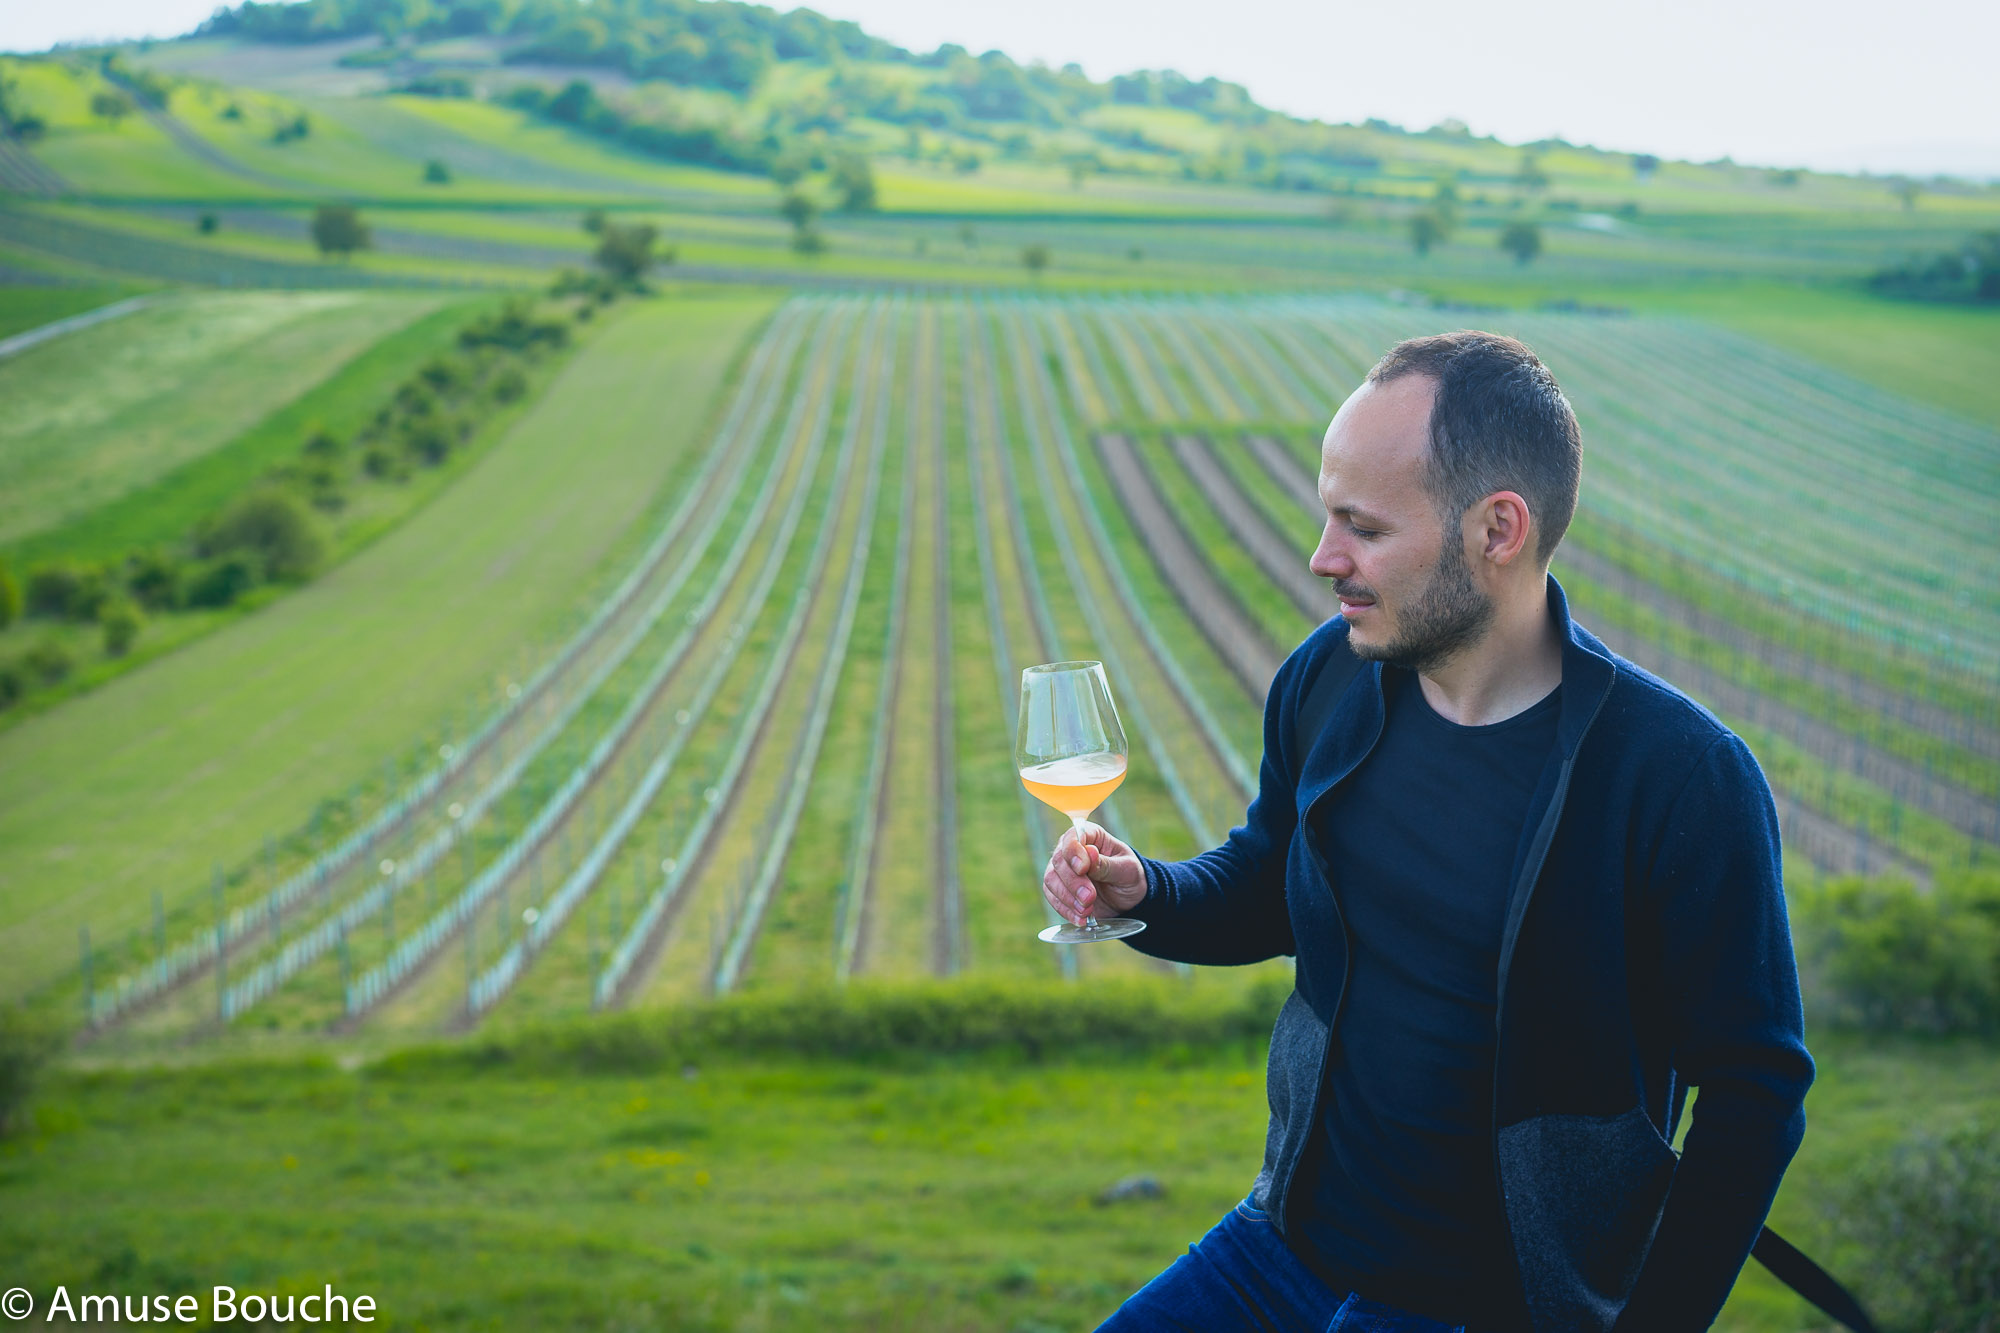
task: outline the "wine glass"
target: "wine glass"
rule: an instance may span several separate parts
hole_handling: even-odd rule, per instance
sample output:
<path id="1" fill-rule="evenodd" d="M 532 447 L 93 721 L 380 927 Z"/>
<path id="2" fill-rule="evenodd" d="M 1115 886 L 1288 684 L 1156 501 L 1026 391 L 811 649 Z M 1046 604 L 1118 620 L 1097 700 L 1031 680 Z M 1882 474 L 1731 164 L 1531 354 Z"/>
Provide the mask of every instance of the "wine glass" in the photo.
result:
<path id="1" fill-rule="evenodd" d="M 1074 661 L 1032 666 L 1023 670 L 1015 756 L 1019 776 L 1029 793 L 1070 818 L 1075 828 L 1122 783 L 1127 771 L 1127 744 L 1100 661 Z M 1039 938 L 1049 943 L 1082 943 L 1117 939 L 1143 931 L 1145 922 L 1126 918 L 1097 919 L 1093 914 L 1082 927 L 1064 921 L 1039 932 Z"/>

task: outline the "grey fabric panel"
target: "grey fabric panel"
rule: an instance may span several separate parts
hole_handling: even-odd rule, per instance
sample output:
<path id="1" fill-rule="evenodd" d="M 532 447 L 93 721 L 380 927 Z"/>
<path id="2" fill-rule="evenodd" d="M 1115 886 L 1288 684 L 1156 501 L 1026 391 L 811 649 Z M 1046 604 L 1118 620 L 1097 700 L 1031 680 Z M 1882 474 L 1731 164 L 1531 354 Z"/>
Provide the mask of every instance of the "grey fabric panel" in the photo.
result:
<path id="1" fill-rule="evenodd" d="M 1650 1246 L 1679 1158 L 1637 1106 L 1616 1116 L 1544 1115 L 1499 1130 L 1498 1155 L 1506 1209 L 1529 1308 L 1537 1329 L 1592 1333 L 1610 1329 L 1622 1310 Z"/>
<path id="2" fill-rule="evenodd" d="M 1314 1128 L 1317 1097 L 1329 1030 L 1295 988 L 1284 1003 L 1274 1025 L 1267 1070 L 1267 1094 L 1271 1112 L 1263 1166 L 1252 1188 L 1253 1205 L 1270 1213 L 1282 1233 L 1284 1199 L 1277 1193 L 1281 1183 L 1286 1183 Z"/>

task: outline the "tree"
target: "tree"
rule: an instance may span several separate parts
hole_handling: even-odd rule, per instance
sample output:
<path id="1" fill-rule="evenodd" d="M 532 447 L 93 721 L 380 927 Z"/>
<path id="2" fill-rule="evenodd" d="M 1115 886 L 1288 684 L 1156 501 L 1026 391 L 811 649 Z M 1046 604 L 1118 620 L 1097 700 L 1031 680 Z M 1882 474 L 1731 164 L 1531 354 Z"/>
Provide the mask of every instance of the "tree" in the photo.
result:
<path id="1" fill-rule="evenodd" d="M 1050 253 L 1046 244 L 1036 243 L 1024 247 L 1021 253 L 1022 262 L 1032 276 L 1038 277 L 1050 264 Z"/>
<path id="2" fill-rule="evenodd" d="M 1538 191 L 1546 189 L 1550 183 L 1550 179 L 1541 166 L 1538 158 L 1533 152 L 1524 152 L 1515 179 L 1517 184 L 1526 191 Z"/>
<path id="3" fill-rule="evenodd" d="M 119 600 L 106 606 L 100 613 L 104 650 L 108 656 L 121 657 L 129 651 L 143 626 L 144 621 L 137 607 L 131 601 Z"/>
<path id="4" fill-rule="evenodd" d="M 601 229 L 599 243 L 594 256 L 597 263 L 612 280 L 626 284 L 635 284 L 641 281 L 657 260 L 653 250 L 658 238 L 658 229 L 650 223 L 620 224 L 606 222 Z"/>
<path id="5" fill-rule="evenodd" d="M 130 96 L 121 90 L 113 89 L 96 93 L 90 100 L 91 115 L 115 125 L 135 109 Z"/>
<path id="6" fill-rule="evenodd" d="M 840 198 L 840 206 L 845 211 L 854 212 L 874 211 L 877 207 L 877 189 L 871 166 L 866 158 L 858 154 L 843 154 L 835 163 L 832 175 L 833 186 Z"/>
<path id="7" fill-rule="evenodd" d="M 1516 221 L 1504 228 L 1499 239 L 1499 247 L 1514 256 L 1518 263 L 1525 265 L 1537 256 L 1542 248 L 1542 236 L 1539 228 L 1534 222 Z"/>
<path id="8" fill-rule="evenodd" d="M 1642 181 L 1648 179 L 1657 172 L 1661 164 L 1660 158 L 1654 154 L 1644 153 L 1633 155 L 1632 164 L 1636 176 Z"/>
<path id="9" fill-rule="evenodd" d="M 1913 210 L 1922 192 L 1922 186 L 1912 178 L 1897 178 L 1892 184 L 1892 191 L 1901 202 L 1904 210 Z"/>
<path id="10" fill-rule="evenodd" d="M 802 232 L 811 228 L 820 213 L 817 204 L 808 196 L 796 190 L 785 193 L 778 210 L 790 223 L 796 232 Z"/>
<path id="11" fill-rule="evenodd" d="M 338 255 L 345 258 L 358 250 L 369 248 L 372 243 L 371 233 L 354 206 L 346 204 L 324 204 L 316 209 L 311 225 L 311 235 L 322 255 Z"/>
<path id="12" fill-rule="evenodd" d="M 265 579 L 298 579 L 310 573 L 322 554 L 323 546 L 307 514 L 290 497 L 279 491 L 262 491 L 243 497 L 220 516 L 202 524 L 194 539 L 198 554 L 205 558 L 239 555 L 254 559 Z"/>
<path id="13" fill-rule="evenodd" d="M 430 184 L 450 184 L 452 177 L 448 165 L 440 159 L 433 158 L 427 161 L 423 173 L 423 182 Z"/>
<path id="14" fill-rule="evenodd" d="M 212 212 L 204 212 L 198 217 L 197 228 L 201 235 L 210 235 L 215 233 L 219 225 L 219 221 L 216 214 Z"/>
<path id="15" fill-rule="evenodd" d="M 1412 215 L 1409 220 L 1409 228 L 1412 245 L 1419 256 L 1427 255 L 1431 248 L 1445 239 L 1445 229 L 1433 211 L 1425 210 Z"/>

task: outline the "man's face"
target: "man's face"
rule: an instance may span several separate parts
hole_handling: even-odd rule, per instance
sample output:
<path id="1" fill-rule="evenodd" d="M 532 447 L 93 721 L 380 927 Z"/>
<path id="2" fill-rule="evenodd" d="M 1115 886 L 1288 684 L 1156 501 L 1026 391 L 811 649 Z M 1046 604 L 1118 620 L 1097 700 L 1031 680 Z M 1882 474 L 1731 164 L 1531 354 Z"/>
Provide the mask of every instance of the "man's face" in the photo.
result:
<path id="1" fill-rule="evenodd" d="M 1466 557 L 1464 536 L 1457 522 L 1445 526 L 1422 479 L 1428 447 L 1428 422 L 1436 382 L 1414 373 L 1383 384 L 1364 384 L 1339 408 L 1324 438 L 1318 490 L 1329 518 L 1309 565 L 1314 573 L 1331 581 L 1350 627 L 1349 642 L 1358 656 L 1418 670 L 1432 670 L 1481 637 L 1494 616 L 1494 601 L 1476 582 Z"/>

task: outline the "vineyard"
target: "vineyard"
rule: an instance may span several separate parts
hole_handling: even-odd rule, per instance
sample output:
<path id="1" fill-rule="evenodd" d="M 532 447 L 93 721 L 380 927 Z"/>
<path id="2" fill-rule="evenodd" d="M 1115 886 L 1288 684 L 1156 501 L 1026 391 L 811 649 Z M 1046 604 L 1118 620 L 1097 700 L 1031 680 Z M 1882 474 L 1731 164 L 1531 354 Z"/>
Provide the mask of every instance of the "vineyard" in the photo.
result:
<path id="1" fill-rule="evenodd" d="M 153 898 L 150 914 L 87 923 L 76 998 L 98 1042 L 140 1042 L 248 1029 L 433 1032 L 846 977 L 1094 975 L 1162 970 L 1129 950 L 1049 949 L 1032 938 L 1047 917 L 1035 885 L 1058 824 L 1020 789 L 1008 763 L 1019 668 L 1037 661 L 1103 659 L 1133 745 L 1132 778 L 1098 817 L 1153 856 L 1184 857 L 1222 839 L 1255 790 L 1265 687 L 1280 660 L 1334 605 L 1303 565 L 1317 535 L 1316 437 L 1337 402 L 1394 339 L 1446 326 L 1438 313 L 1364 298 L 990 298 L 879 293 L 793 296 L 762 327 L 642 552 L 586 620 L 539 662 L 426 731 L 421 753 L 303 827 L 270 830 L 259 856 Z M 1506 318 L 1563 380 L 1586 431 L 1584 498 L 1555 570 L 1579 618 L 1622 654 L 1688 689 L 1752 743 L 1777 793 L 1795 871 L 1898 871 L 1916 880 L 2000 856 L 2000 560 L 1989 534 L 2000 487 L 2000 439 L 1742 337 L 1673 319 L 1544 313 Z"/>

